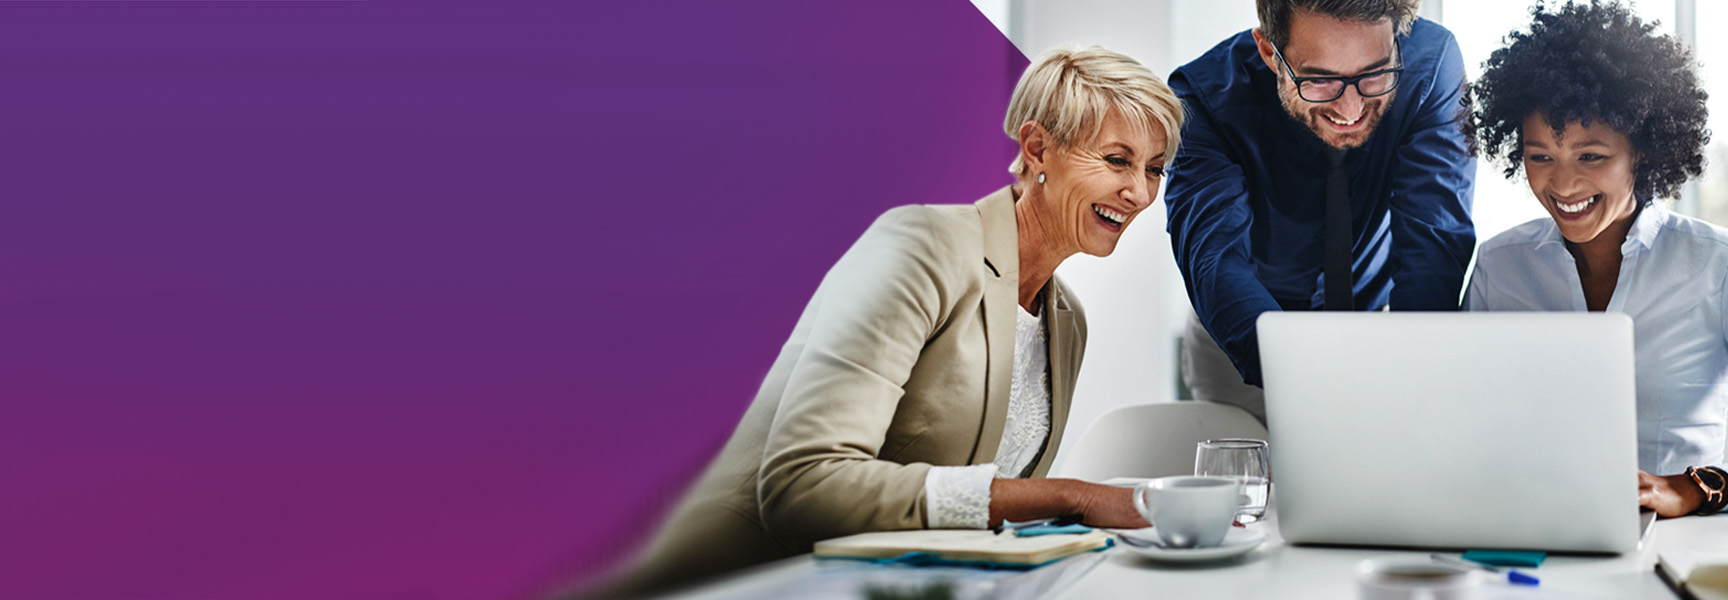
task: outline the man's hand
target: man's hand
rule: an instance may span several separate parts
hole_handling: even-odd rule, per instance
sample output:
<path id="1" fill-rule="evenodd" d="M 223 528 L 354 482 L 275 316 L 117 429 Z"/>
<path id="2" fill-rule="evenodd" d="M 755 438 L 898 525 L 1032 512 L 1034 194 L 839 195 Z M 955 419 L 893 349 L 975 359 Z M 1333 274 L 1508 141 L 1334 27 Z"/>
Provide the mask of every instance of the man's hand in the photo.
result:
<path id="1" fill-rule="evenodd" d="M 1656 476 L 1640 470 L 1638 474 L 1639 480 L 1639 501 L 1641 506 L 1651 508 L 1661 517 L 1677 517 L 1689 514 L 1698 508 L 1704 500 L 1703 492 L 1690 476 L 1683 474 L 1664 476 Z"/>

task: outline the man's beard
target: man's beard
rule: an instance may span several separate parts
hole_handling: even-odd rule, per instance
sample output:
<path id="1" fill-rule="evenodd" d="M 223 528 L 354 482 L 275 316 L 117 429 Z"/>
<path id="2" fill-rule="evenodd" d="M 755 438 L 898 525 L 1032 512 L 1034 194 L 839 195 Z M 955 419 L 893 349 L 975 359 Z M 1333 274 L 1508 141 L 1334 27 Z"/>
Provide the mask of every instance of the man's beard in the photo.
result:
<path id="1" fill-rule="evenodd" d="M 1364 99 L 1364 113 L 1360 118 L 1368 120 L 1360 131 L 1342 134 L 1329 130 L 1320 122 L 1329 111 L 1325 108 L 1328 103 L 1312 103 L 1300 98 L 1294 85 L 1280 76 L 1278 90 L 1282 106 L 1290 117 L 1307 128 L 1328 146 L 1346 150 L 1358 147 L 1366 143 L 1377 128 L 1379 122 L 1391 100 L 1395 97 L 1396 92 L 1374 98 Z"/>

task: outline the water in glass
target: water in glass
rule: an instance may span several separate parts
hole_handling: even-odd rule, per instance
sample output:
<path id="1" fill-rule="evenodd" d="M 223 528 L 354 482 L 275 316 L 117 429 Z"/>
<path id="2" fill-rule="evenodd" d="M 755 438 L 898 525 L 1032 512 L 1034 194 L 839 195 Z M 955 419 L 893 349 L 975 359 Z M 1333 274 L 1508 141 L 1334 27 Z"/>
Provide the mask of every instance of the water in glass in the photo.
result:
<path id="1" fill-rule="evenodd" d="M 1267 443 L 1263 439 L 1210 439 L 1198 444 L 1195 465 L 1195 475 L 1229 477 L 1235 478 L 1243 482 L 1243 493 L 1238 511 L 1238 521 L 1245 523 L 1255 522 L 1263 518 L 1266 511 L 1270 487 L 1270 480 Z"/>

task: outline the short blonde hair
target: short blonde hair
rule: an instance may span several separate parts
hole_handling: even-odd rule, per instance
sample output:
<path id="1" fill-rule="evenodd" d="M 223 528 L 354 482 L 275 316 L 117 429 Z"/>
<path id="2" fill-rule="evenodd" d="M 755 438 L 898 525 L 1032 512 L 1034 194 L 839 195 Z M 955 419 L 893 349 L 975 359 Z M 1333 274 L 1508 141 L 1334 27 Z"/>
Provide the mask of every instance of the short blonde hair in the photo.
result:
<path id="1" fill-rule="evenodd" d="M 1037 122 L 1048 131 L 1056 148 L 1069 148 L 1083 136 L 1095 138 L 1110 110 L 1117 110 L 1131 125 L 1150 133 L 1152 123 L 1162 128 L 1167 141 L 1166 160 L 1173 159 L 1179 142 L 1183 111 L 1180 101 L 1162 79 L 1133 58 L 1098 46 L 1087 47 L 1068 46 L 1053 49 L 1041 54 L 1028 68 L 1015 87 L 1004 122 L 1005 133 L 1018 143 L 1020 127 L 1028 121 Z M 1018 152 L 1008 170 L 1017 177 L 1025 177 L 1027 167 Z"/>

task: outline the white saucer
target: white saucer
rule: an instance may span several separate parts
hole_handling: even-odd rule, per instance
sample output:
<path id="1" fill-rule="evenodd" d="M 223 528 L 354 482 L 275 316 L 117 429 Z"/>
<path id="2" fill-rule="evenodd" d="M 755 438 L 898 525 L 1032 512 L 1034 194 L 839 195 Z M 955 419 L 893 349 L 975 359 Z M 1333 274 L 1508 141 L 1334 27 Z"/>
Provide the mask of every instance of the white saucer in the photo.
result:
<path id="1" fill-rule="evenodd" d="M 1118 546 L 1151 559 L 1168 562 L 1201 562 L 1225 559 L 1245 554 L 1266 541 L 1266 534 L 1258 528 L 1244 528 L 1232 527 L 1219 546 L 1207 548 L 1173 548 L 1164 546 L 1154 527 L 1117 532 L 1118 536 L 1132 538 L 1119 541 Z"/>

